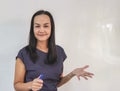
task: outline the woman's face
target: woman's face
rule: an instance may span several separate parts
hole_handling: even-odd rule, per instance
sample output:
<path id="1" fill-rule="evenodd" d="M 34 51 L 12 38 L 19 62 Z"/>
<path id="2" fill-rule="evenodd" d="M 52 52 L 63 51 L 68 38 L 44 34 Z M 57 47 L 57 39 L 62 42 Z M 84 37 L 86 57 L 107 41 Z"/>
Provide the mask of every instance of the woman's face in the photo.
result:
<path id="1" fill-rule="evenodd" d="M 35 16 L 34 21 L 34 34 L 37 40 L 38 41 L 43 42 L 44 41 L 48 41 L 49 38 L 51 34 L 51 24 L 50 19 L 48 15 L 43 14 L 41 15 Z"/>

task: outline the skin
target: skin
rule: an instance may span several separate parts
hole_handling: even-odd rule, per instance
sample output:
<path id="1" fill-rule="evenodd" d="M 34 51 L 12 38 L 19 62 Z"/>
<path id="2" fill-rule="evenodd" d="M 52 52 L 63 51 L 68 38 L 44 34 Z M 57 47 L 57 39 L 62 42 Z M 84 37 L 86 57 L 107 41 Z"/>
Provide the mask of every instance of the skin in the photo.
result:
<path id="1" fill-rule="evenodd" d="M 87 78 L 91 78 L 95 75 L 94 74 L 86 71 L 84 70 L 86 69 L 90 66 L 89 65 L 85 65 L 84 67 L 74 69 L 74 70 L 65 76 L 62 77 L 61 82 L 56 86 L 59 87 L 63 85 L 69 81 L 69 80 L 75 76 L 78 78 L 79 81 L 81 76 L 82 77 L 87 80 L 89 79 Z"/>
<path id="2" fill-rule="evenodd" d="M 45 15 L 39 15 L 35 17 L 34 22 L 34 34 L 37 40 L 37 48 L 45 52 L 48 52 L 48 46 L 47 48 L 48 42 L 48 40 L 50 36 L 51 32 L 51 25 L 49 16 Z"/>
<path id="3" fill-rule="evenodd" d="M 48 43 L 48 40 L 50 36 L 51 32 L 51 25 L 49 16 L 42 14 L 43 15 L 39 15 L 34 18 L 34 34 L 37 40 L 37 44 L 36 48 L 43 51 L 47 53 L 48 51 L 48 46 L 47 48 Z M 39 79 L 40 78 L 35 78 L 34 80 L 30 82 L 24 83 L 25 73 L 26 71 L 25 66 L 21 59 L 19 58 L 15 59 L 17 60 L 15 66 L 15 71 L 14 82 L 14 86 L 16 91 L 29 91 L 31 89 L 34 91 L 40 90 L 42 88 L 43 84 L 43 80 Z M 72 77 L 77 76 L 77 77 L 80 81 L 80 77 L 82 77 L 86 79 L 87 80 L 89 76 L 91 79 L 94 74 L 86 71 L 84 70 L 90 66 L 86 65 L 86 66 L 79 68 L 74 69 L 74 70 L 65 76 L 61 75 L 61 79 L 62 78 L 60 82 L 58 83 L 57 87 L 59 87 L 68 82 Z"/>
<path id="4" fill-rule="evenodd" d="M 48 40 L 50 36 L 51 32 L 51 25 L 49 17 L 46 15 L 39 15 L 35 17 L 34 20 L 34 34 L 37 40 L 37 49 L 41 50 L 45 52 L 48 52 L 48 50 L 47 46 Z M 29 91 L 31 89 L 34 91 L 40 90 L 41 89 L 43 85 L 43 81 L 38 78 L 36 78 L 32 81 L 30 82 L 24 83 L 25 72 L 26 72 L 25 66 L 22 61 L 21 59 L 17 58 L 15 69 L 15 75 L 14 82 L 14 86 L 16 90 L 17 91 Z"/>

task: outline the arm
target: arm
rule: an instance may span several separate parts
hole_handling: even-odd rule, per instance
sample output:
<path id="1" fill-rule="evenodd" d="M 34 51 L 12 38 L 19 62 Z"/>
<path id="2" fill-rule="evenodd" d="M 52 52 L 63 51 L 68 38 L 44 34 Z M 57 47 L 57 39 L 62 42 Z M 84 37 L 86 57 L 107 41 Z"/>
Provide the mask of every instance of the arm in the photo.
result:
<path id="1" fill-rule="evenodd" d="M 30 91 L 32 89 L 34 91 L 36 91 L 42 88 L 43 82 L 43 81 L 38 78 L 37 78 L 30 82 L 24 83 L 25 74 L 26 70 L 24 65 L 21 59 L 17 58 L 15 66 L 15 70 L 14 83 L 14 87 L 16 91 Z"/>
<path id="2" fill-rule="evenodd" d="M 63 77 L 61 77 L 61 81 L 58 83 L 57 87 L 59 87 L 68 82 L 71 78 L 75 76 L 72 72 Z"/>
<path id="3" fill-rule="evenodd" d="M 91 77 L 95 74 L 85 71 L 84 70 L 90 66 L 87 65 L 85 66 L 81 68 L 77 68 L 75 69 L 67 75 L 63 77 L 62 78 L 60 82 L 57 86 L 58 87 L 59 87 L 68 82 L 72 77 L 77 76 L 77 77 L 80 81 L 80 76 L 87 80 L 89 79 L 87 77 L 93 78 Z"/>
<path id="4" fill-rule="evenodd" d="M 17 58 L 15 66 L 15 70 L 14 83 L 14 87 L 16 91 L 29 91 L 31 88 L 32 82 L 24 83 L 25 71 L 25 67 L 21 59 Z"/>

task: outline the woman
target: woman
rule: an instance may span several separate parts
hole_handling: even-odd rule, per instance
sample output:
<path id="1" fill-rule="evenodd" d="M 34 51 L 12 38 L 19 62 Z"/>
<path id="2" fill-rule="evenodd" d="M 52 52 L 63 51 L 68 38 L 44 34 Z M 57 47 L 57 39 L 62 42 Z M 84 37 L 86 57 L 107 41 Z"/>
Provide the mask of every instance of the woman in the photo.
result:
<path id="1" fill-rule="evenodd" d="M 57 87 L 59 87 L 68 82 L 72 77 L 77 76 L 79 80 L 81 76 L 82 77 L 86 79 L 89 79 L 86 77 L 88 77 L 92 78 L 93 74 L 89 72 L 83 71 L 89 66 L 85 66 L 81 68 L 78 68 L 69 73 L 69 74 L 65 76 L 61 75 L 63 74 L 63 63 L 66 58 L 66 55 L 63 48 L 55 44 L 55 28 L 54 21 L 52 16 L 49 11 L 40 10 L 35 13 L 32 18 L 31 23 L 29 39 L 29 44 L 25 47 L 20 50 L 16 58 L 15 72 L 14 83 L 14 87 L 16 91 L 57 91 Z M 42 75 L 42 77 L 38 77 L 41 75 Z"/>

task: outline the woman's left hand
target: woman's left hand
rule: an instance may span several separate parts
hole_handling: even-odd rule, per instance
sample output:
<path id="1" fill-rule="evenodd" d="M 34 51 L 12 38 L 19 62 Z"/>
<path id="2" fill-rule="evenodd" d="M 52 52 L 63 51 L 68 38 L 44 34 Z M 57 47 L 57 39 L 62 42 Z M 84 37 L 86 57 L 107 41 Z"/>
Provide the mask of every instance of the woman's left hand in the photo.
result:
<path id="1" fill-rule="evenodd" d="M 87 81 L 89 76 L 91 79 L 94 74 L 86 71 L 84 70 L 90 66 L 88 65 L 87 65 L 81 68 L 77 68 L 71 72 L 76 76 L 77 76 L 77 77 L 80 81 L 80 76 L 86 79 Z"/>

